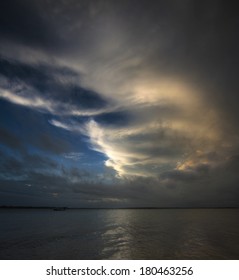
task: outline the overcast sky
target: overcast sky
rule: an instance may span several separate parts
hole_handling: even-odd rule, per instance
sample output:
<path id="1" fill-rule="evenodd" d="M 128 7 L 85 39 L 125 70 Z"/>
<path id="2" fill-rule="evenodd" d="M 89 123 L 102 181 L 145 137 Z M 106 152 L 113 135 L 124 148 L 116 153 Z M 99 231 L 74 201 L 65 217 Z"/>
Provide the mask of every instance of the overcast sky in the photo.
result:
<path id="1" fill-rule="evenodd" d="M 220 206 L 239 206 L 239 109 L 238 77 L 239 53 L 238 34 L 239 22 L 238 11 L 232 2 L 215 0 L 199 1 L 194 0 L 166 1 L 55 0 L 8 0 L 1 4 L 0 17 L 0 205 L 57 206 L 81 207 Z"/>

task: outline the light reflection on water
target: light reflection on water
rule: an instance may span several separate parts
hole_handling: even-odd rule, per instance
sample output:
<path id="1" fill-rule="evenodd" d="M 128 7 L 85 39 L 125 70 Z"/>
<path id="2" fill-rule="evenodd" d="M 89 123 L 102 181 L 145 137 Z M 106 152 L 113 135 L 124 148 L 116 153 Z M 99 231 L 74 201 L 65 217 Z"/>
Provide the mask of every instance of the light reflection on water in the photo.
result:
<path id="1" fill-rule="evenodd" d="M 0 209 L 0 259 L 7 259 L 239 259 L 239 240 L 238 209 L 136 209 L 85 210 L 71 210 L 63 211 L 19 209 Z"/>

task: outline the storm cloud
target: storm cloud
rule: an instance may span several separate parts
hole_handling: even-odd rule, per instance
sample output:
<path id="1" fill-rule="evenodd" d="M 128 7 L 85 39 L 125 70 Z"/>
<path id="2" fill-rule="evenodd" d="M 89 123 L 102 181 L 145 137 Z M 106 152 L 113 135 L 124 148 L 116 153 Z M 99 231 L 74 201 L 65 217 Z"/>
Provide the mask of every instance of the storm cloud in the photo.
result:
<path id="1" fill-rule="evenodd" d="M 31 191 L 24 188 L 24 195 L 39 195 L 39 204 L 51 202 L 77 206 L 88 205 L 124 207 L 137 206 L 238 206 L 238 157 L 239 151 L 237 66 L 238 62 L 238 39 L 237 32 L 239 24 L 236 9 L 233 4 L 222 1 L 124 1 L 116 2 L 99 0 L 93 1 L 22 1 L 12 0 L 2 6 L 1 12 L 0 33 L 1 38 L 0 59 L 1 153 L 4 159 L 1 163 L 2 182 L 4 190 L 16 197 L 16 186 L 31 185 Z M 18 176 L 23 171 L 25 176 Z"/>

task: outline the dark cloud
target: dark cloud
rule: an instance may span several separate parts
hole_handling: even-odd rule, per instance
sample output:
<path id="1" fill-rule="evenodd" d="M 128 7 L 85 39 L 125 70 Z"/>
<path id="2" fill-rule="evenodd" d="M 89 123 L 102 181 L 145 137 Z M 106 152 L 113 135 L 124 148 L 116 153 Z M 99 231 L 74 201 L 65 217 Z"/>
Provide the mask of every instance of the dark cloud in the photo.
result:
<path id="1" fill-rule="evenodd" d="M 17 156 L 12 153 L 10 155 L 4 152 L 0 151 L 1 158 L 0 163 L 0 168 L 1 178 L 6 178 L 15 180 L 19 179 L 20 181 L 22 180 L 26 180 L 29 176 L 30 173 L 34 170 L 41 170 L 45 172 L 49 172 L 51 171 L 53 172 L 58 169 L 58 163 L 55 161 L 45 156 L 43 156 L 36 154 L 30 154 L 26 153 Z"/>
<path id="2" fill-rule="evenodd" d="M 132 120 L 132 114 L 128 111 L 119 111 L 117 112 L 107 113 L 103 113 L 98 116 L 94 117 L 95 121 L 104 125 L 109 126 L 124 127 L 128 125 Z"/>
<path id="3" fill-rule="evenodd" d="M 31 143 L 35 145 L 38 147 L 43 150 L 57 154 L 60 154 L 66 152 L 70 150 L 70 144 L 67 142 L 63 140 L 48 134 L 46 133 L 48 132 L 41 132 L 39 133 L 33 137 L 33 142 Z"/>
<path id="4" fill-rule="evenodd" d="M 178 183 L 193 184 L 196 182 L 202 182 L 208 179 L 210 175 L 211 169 L 209 165 L 207 164 L 198 164 L 198 165 L 191 168 L 189 168 L 185 170 L 175 170 L 167 171 L 161 174 L 159 178 L 160 178 L 164 184 L 165 182 L 168 187 L 171 184 Z"/>
<path id="5" fill-rule="evenodd" d="M 175 181 L 180 181 L 189 182 L 191 183 L 197 179 L 198 179 L 198 174 L 192 171 L 186 171 L 174 170 L 176 171 L 171 171 L 163 173 L 160 177 L 162 180 L 167 179 Z"/>
<path id="6" fill-rule="evenodd" d="M 18 60 L 8 59 L 0 56 L 0 74 L 9 80 L 10 84 L 15 85 L 20 84 L 26 84 L 34 88 L 42 93 L 45 93 L 50 90 L 59 90 L 61 85 L 62 85 L 61 81 L 67 80 L 72 81 L 75 77 L 79 77 L 77 73 L 70 69 L 65 67 L 55 67 L 51 65 L 37 64 L 39 65 L 32 65 L 17 61 Z"/>
<path id="7" fill-rule="evenodd" d="M 9 179 L 15 180 L 23 177 L 24 171 L 24 165 L 20 160 L 15 158 L 11 156 L 6 156 L 5 154 L 1 153 L 0 168 L 1 175 L 0 176 L 3 179 Z"/>
<path id="8" fill-rule="evenodd" d="M 64 169 L 61 174 L 46 173 L 30 171 L 26 179 L 19 181 L 2 181 L 1 187 L 1 191 L 6 194 L 20 198 L 23 195 L 38 197 L 39 201 L 53 205 L 66 205 L 76 207 L 149 207 L 155 206 L 168 207 L 173 206 L 179 207 L 184 206 L 189 207 L 197 205 L 198 206 L 214 207 L 223 206 L 238 206 L 238 193 L 237 183 L 238 177 L 232 172 L 231 168 L 226 169 L 224 165 L 210 171 L 206 176 L 198 171 L 177 172 L 173 172 L 166 174 L 159 179 L 145 178 L 133 178 L 123 181 L 116 181 L 112 184 L 99 183 L 99 180 L 92 181 L 92 175 L 80 169 Z M 79 179 L 77 181 L 71 180 L 72 176 Z M 32 205 L 30 199 L 26 205 Z M 226 165 L 231 166 L 231 159 Z M 234 165 L 238 166 L 238 162 L 236 163 L 232 160 Z M 172 182 L 165 182 L 168 178 Z M 201 180 L 197 180 L 199 175 Z"/>
<path id="9" fill-rule="evenodd" d="M 175 1 L 109 1 L 105 0 L 87 1 L 65 0 L 53 1 L 26 1 L 11 0 L 0 5 L 0 34 L 2 41 L 0 49 L 1 120 L 4 125 L 0 127 L 2 190 L 8 202 L 23 199 L 24 203 L 43 203 L 82 206 L 88 205 L 105 206 L 238 206 L 239 193 L 238 188 L 238 132 L 238 88 L 237 67 L 239 61 L 237 32 L 239 25 L 236 4 L 223 1 L 193 1 L 189 0 Z M 82 160 L 82 153 L 85 157 L 92 155 L 92 160 Z M 25 185 L 34 186 L 29 189 Z"/>
<path id="10" fill-rule="evenodd" d="M 230 124 L 238 119 L 238 111 L 235 104 L 239 101 L 236 92 L 238 91 L 237 74 L 237 65 L 239 60 L 239 56 L 237 50 L 239 46 L 238 36 L 236 34 L 239 24 L 235 3 L 228 4 L 223 1 L 183 1 L 178 5 L 173 1 L 166 1 L 168 2 L 160 7 L 161 13 L 158 14 L 158 19 L 152 20 L 148 17 L 146 27 L 142 27 L 143 29 L 152 27 L 154 22 L 158 27 L 155 32 L 150 33 L 149 42 L 153 42 L 151 46 L 155 47 L 157 51 L 153 50 L 149 55 L 151 64 L 160 71 L 163 67 L 163 73 L 170 73 L 184 78 L 195 86 L 203 89 L 202 94 L 204 94 L 207 101 L 212 103 L 212 107 L 219 107 L 224 116 Z M 164 43 L 160 42 L 161 38 L 165 38 Z M 158 9 L 152 13 L 156 16 Z"/>
<path id="11" fill-rule="evenodd" d="M 5 39 L 29 45 L 30 46 L 46 48 L 51 49 L 58 49 L 59 45 L 59 39 L 54 31 L 47 22 L 45 17 L 44 19 L 39 12 L 39 11 L 32 1 L 9 0 L 1 3 L 0 16 L 0 36 Z"/>
<path id="12" fill-rule="evenodd" d="M 44 98 L 45 102 L 51 104 L 52 109 L 56 112 L 67 112 L 68 108 L 83 109 L 97 109 L 108 106 L 108 102 L 99 94 L 91 90 L 84 88 L 79 85 L 80 78 L 80 74 L 73 70 L 67 67 L 53 66 L 45 64 L 35 65 L 26 64 L 21 62 L 7 59 L 0 57 L 0 73 L 6 80 L 2 81 L 2 87 L 6 89 L 10 89 L 18 95 L 28 99 L 34 103 L 34 98 Z M 40 109 L 44 111 L 44 107 Z"/>
<path id="13" fill-rule="evenodd" d="M 81 108 L 85 108 L 94 109 L 101 108 L 106 106 L 108 102 L 101 97 L 100 95 L 93 91 L 82 88 L 78 86 L 73 86 L 68 89 L 70 92 L 68 99 L 69 100 L 64 100 L 67 101 L 73 105 L 77 105 Z"/>
<path id="14" fill-rule="evenodd" d="M 42 168 L 47 170 L 48 169 L 56 170 L 58 167 L 58 163 L 53 160 L 50 159 L 46 157 L 40 156 L 36 154 L 29 154 L 24 156 L 22 164 L 25 168 L 30 170 L 34 168 Z"/>
<path id="15" fill-rule="evenodd" d="M 5 127 L 0 127 L 0 143 L 5 145 L 13 149 L 20 150 L 18 151 L 22 151 L 24 150 L 24 146 L 23 144 L 18 137 L 9 130 L 4 128 Z"/>

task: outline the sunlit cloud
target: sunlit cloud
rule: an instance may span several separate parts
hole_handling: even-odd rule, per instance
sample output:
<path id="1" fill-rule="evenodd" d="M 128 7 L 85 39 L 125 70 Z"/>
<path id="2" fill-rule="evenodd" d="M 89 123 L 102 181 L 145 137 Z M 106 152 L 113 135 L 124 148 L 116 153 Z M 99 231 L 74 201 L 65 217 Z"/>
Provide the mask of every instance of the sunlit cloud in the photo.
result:
<path id="1" fill-rule="evenodd" d="M 0 90 L 0 98 L 4 99 L 12 103 L 22 106 L 30 108 L 36 110 L 49 113 L 56 115 L 71 116 L 96 116 L 105 113 L 109 113 L 115 111 L 118 107 L 111 107 L 99 109 L 94 109 L 90 110 L 78 108 L 77 106 L 72 105 L 63 103 L 53 99 L 51 100 L 42 97 L 38 95 L 31 92 L 27 95 L 20 95 L 19 93 L 15 93 L 8 90 Z"/>
<path id="2" fill-rule="evenodd" d="M 119 177 L 137 176 L 150 177 L 158 177 L 163 172 L 168 169 L 182 169 L 186 166 L 195 161 L 195 166 L 199 164 L 206 164 L 206 160 L 198 156 L 197 151 L 202 148 L 202 153 L 210 152 L 214 153 L 223 140 L 220 137 L 220 132 L 217 127 L 218 119 L 216 111 L 206 105 L 200 96 L 199 92 L 181 82 L 168 79 L 160 82 L 152 81 L 143 85 L 141 79 L 138 86 L 132 87 L 132 94 L 128 96 L 117 95 L 117 87 L 115 91 L 114 101 L 116 106 L 111 108 L 111 112 L 118 112 L 118 107 L 131 114 L 130 122 L 124 127 L 102 124 L 92 119 L 83 126 L 76 123 L 58 121 L 53 119 L 49 122 L 54 126 L 87 136 L 90 148 L 103 154 L 108 158 L 105 162 L 106 166 L 113 169 Z"/>
<path id="3" fill-rule="evenodd" d="M 16 94 L 6 90 L 1 90 L 0 93 L 0 98 L 2 98 L 15 104 L 27 107 L 36 108 L 34 109 L 44 110 L 48 111 L 52 113 L 55 111 L 51 102 L 40 97 L 34 96 L 33 96 L 30 98 Z"/>
<path id="4" fill-rule="evenodd" d="M 4 178 L 27 185 L 38 186 L 40 194 L 44 185 L 51 189 L 48 194 L 56 200 L 62 198 L 61 193 L 82 193 L 81 203 L 112 203 L 120 201 L 134 201 L 136 192 L 139 205 L 147 200 L 157 205 L 158 201 L 177 201 L 181 194 L 189 199 L 206 193 L 206 185 L 212 189 L 211 194 L 218 188 L 226 191 L 227 179 L 231 182 L 232 193 L 237 193 L 238 179 L 238 159 L 239 149 L 237 73 L 235 63 L 238 53 L 235 42 L 235 22 L 228 5 L 227 25 L 221 20 L 224 13 L 223 4 L 209 6 L 203 2 L 199 4 L 200 20 L 195 20 L 195 1 L 176 4 L 172 1 L 141 1 L 135 5 L 135 1 L 82 1 L 64 1 L 47 1 L 43 5 L 34 1 L 29 2 L 29 11 L 19 4 L 19 13 L 14 14 L 9 4 L 7 12 L 11 17 L 0 28 L 1 43 L 0 48 L 0 75 L 1 135 L 1 173 Z M 28 29 L 23 28 L 25 19 L 34 25 Z M 39 157 L 32 159 L 30 153 L 36 153 Z"/>

